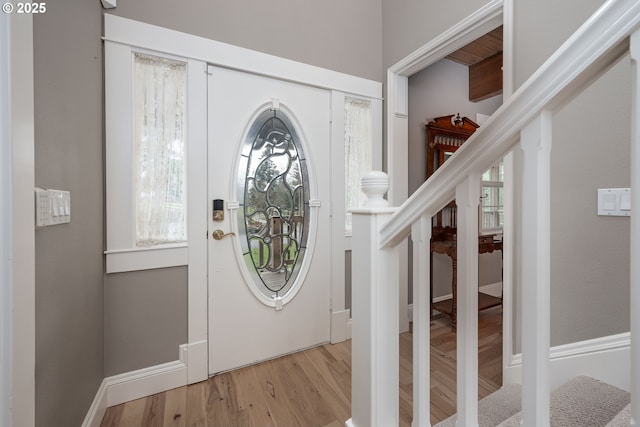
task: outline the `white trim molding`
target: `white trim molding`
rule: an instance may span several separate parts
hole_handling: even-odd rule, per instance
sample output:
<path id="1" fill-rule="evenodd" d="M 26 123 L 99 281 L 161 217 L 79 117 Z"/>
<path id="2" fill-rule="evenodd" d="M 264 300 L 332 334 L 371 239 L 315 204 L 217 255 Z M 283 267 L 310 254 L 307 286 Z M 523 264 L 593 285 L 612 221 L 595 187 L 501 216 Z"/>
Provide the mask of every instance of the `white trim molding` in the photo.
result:
<path id="1" fill-rule="evenodd" d="M 155 51 L 202 61 L 212 65 L 234 69 L 331 90 L 333 89 L 368 97 L 382 99 L 381 83 L 271 55 L 197 36 L 144 23 L 108 14 L 104 15 L 105 41 Z"/>
<path id="2" fill-rule="evenodd" d="M 33 66 L 33 16 L 1 14 L 0 21 L 0 160 L 0 193 L 3 203 L 0 213 L 2 221 L 2 241 L 0 251 L 0 425 L 31 427 L 35 425 L 35 228 L 33 191 L 34 185 L 34 89 Z"/>
<path id="3" fill-rule="evenodd" d="M 187 366 L 186 361 L 187 353 L 187 345 L 180 345 L 180 360 L 175 361 L 117 375 L 105 378 L 97 392 L 81 427 L 99 427 L 108 407 L 169 390 L 175 388 L 187 385 Z"/>
<path id="4" fill-rule="evenodd" d="M 105 251 L 106 259 L 106 273 L 111 273 L 150 269 L 179 266 L 183 266 L 188 264 L 189 254 L 189 249 L 187 244 L 181 246 L 167 247 L 162 246 L 140 250 L 141 249 L 129 249 Z"/>
<path id="5" fill-rule="evenodd" d="M 590 376 L 613 385 L 624 390 L 630 390 L 630 333 L 619 334 L 552 347 L 550 351 L 550 380 L 549 386 L 552 390 L 575 376 L 582 375 Z M 522 383 L 522 353 L 511 355 L 510 359 L 505 363 L 503 384 Z"/>

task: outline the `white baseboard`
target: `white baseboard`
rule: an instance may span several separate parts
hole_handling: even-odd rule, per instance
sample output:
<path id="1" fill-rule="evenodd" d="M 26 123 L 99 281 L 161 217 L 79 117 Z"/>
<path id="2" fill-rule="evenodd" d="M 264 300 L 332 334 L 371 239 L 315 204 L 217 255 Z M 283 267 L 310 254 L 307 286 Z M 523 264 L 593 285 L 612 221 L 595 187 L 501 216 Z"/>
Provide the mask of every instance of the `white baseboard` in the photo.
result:
<path id="1" fill-rule="evenodd" d="M 630 391 L 630 333 L 624 333 L 616 335 L 578 342 L 554 347 L 550 349 L 550 387 L 553 389 L 579 375 L 586 375 L 608 383 L 624 390 Z M 510 361 L 505 362 L 503 384 L 522 383 L 522 354 L 517 354 L 512 356 Z"/>
<path id="2" fill-rule="evenodd" d="M 192 345 L 196 348 L 201 347 L 202 343 L 196 343 L 189 345 L 180 345 L 179 360 L 109 377 L 103 380 L 81 427 L 99 427 L 101 423 L 107 408 L 116 405 L 182 386 L 187 385 L 188 381 L 186 358 L 191 356 Z M 198 352 L 194 351 L 193 356 L 198 358 Z"/>
<path id="3" fill-rule="evenodd" d="M 193 384 L 208 379 L 208 341 L 206 340 L 196 342 L 187 344 L 180 346 L 180 360 L 187 365 L 187 384 Z"/>
<path id="4" fill-rule="evenodd" d="M 341 310 L 339 311 L 335 311 L 331 313 L 331 326 L 330 339 L 332 344 L 338 343 L 346 340 L 351 338 L 351 327 L 350 310 Z"/>

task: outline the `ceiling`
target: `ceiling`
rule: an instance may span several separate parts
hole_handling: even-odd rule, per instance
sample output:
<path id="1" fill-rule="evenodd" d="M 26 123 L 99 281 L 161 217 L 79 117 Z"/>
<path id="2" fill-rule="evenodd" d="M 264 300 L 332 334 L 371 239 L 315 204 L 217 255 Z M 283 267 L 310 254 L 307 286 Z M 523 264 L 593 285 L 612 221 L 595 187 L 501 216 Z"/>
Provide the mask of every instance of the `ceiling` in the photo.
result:
<path id="1" fill-rule="evenodd" d="M 503 50 L 503 27 L 501 26 L 488 33 L 449 55 L 446 58 L 465 65 L 469 66 L 498 53 Z"/>

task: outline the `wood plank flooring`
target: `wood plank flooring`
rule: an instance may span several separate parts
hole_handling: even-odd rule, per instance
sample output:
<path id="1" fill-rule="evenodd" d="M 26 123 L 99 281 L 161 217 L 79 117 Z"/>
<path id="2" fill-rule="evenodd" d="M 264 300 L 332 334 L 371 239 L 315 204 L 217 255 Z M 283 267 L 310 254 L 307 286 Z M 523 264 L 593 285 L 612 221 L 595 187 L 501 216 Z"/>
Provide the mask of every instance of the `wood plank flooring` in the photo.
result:
<path id="1" fill-rule="evenodd" d="M 343 427 L 351 412 L 351 341 L 333 345 L 326 345 L 215 376 L 205 381 L 108 408 L 100 427 Z M 456 368 L 455 363 L 456 335 L 451 330 L 446 317 L 431 321 L 431 423 L 441 421 L 454 413 L 456 404 Z M 502 382 L 502 317 L 500 307 L 479 314 L 479 397 L 483 397 L 499 388 Z M 400 335 L 400 414 L 402 427 L 410 427 L 412 417 L 412 336 L 410 332 Z"/>

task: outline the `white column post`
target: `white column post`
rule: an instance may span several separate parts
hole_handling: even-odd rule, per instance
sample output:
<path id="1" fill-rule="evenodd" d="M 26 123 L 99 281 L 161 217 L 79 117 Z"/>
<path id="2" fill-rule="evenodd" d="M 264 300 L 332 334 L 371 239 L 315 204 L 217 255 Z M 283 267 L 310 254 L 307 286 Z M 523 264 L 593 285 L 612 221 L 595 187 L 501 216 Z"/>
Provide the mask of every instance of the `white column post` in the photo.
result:
<path id="1" fill-rule="evenodd" d="M 423 214 L 418 222 L 413 224 L 411 235 L 413 243 L 413 416 L 412 427 L 430 427 L 430 316 L 431 312 L 429 275 L 430 271 L 430 259 L 431 217 Z"/>
<path id="2" fill-rule="evenodd" d="M 395 210 L 388 207 L 382 196 L 387 190 L 389 181 L 387 175 L 382 172 L 372 172 L 362 178 L 362 188 L 368 197 L 364 207 L 353 211 L 352 264 L 352 418 L 346 421 L 346 427 L 387 427 L 399 425 L 399 324 L 398 313 L 399 293 L 397 248 L 379 249 L 379 230 L 389 219 Z"/>
<path id="3" fill-rule="evenodd" d="M 387 170 L 393 181 L 388 194 L 388 200 L 395 206 L 400 206 L 408 197 L 408 175 L 406 166 L 409 158 L 408 147 L 408 77 L 387 69 L 387 97 L 386 101 L 387 107 L 387 150 Z M 406 240 L 398 245 L 399 256 L 402 261 L 402 266 L 399 270 L 400 296 L 400 309 L 399 313 L 400 331 L 405 332 L 409 330 L 408 304 L 408 244 Z"/>
<path id="4" fill-rule="evenodd" d="M 549 357 L 550 335 L 550 156 L 552 137 L 552 115 L 550 111 L 544 111 L 521 131 L 521 143 L 524 153 L 522 200 L 522 230 L 522 343 L 523 365 L 523 423 L 525 427 L 540 427 L 549 426 L 550 420 L 549 397 Z"/>
<path id="5" fill-rule="evenodd" d="M 640 57 L 640 30 L 636 30 L 630 37 L 630 51 L 632 62 L 632 84 L 633 90 L 631 120 L 632 124 L 631 145 L 631 190 L 632 214 L 630 220 L 631 233 L 630 252 L 630 300 L 631 308 L 630 312 L 631 356 L 631 415 L 630 426 L 640 425 L 640 313 L 638 309 L 640 305 L 640 228 L 639 224 L 640 206 L 640 80 L 640 68 L 638 64 Z"/>
<path id="6" fill-rule="evenodd" d="M 456 189 L 457 219 L 457 256 L 458 260 L 457 305 L 457 427 L 478 427 L 478 281 L 478 209 L 480 193 L 480 176 L 477 172 L 468 176 Z"/>

